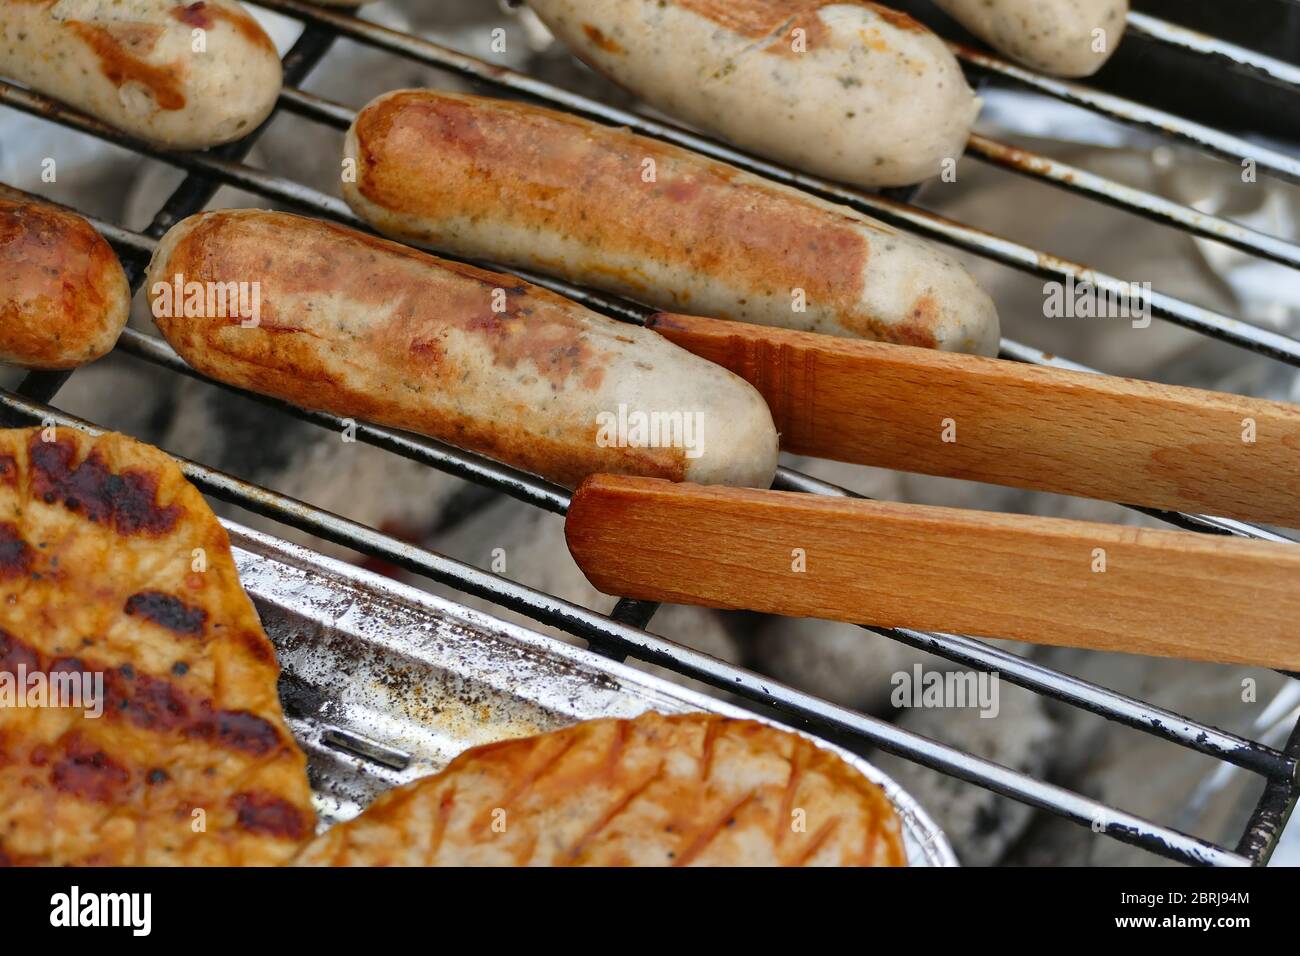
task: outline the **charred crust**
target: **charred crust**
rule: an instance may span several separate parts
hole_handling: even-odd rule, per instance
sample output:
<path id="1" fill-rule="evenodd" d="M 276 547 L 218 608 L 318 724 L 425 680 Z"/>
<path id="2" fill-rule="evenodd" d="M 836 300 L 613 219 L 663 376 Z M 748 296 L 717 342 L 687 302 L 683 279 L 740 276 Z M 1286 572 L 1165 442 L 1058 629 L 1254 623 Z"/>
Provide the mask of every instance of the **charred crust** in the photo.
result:
<path id="1" fill-rule="evenodd" d="M 64 739 L 63 758 L 53 764 L 50 778 L 54 787 L 60 791 L 90 802 L 105 803 L 117 802 L 130 782 L 130 773 L 104 751 L 85 742 L 79 735 L 73 734 Z"/>
<path id="2" fill-rule="evenodd" d="M 0 581 L 8 581 L 31 573 L 33 550 L 21 536 L 14 523 L 4 522 L 0 524 Z"/>
<path id="3" fill-rule="evenodd" d="M 114 668 L 84 657 L 43 655 L 33 646 L 0 629 L 0 670 L 16 672 L 20 663 L 28 674 L 40 673 L 51 674 L 72 670 L 104 674 L 104 719 L 125 721 L 143 730 L 158 733 L 173 733 L 210 742 L 220 747 L 261 757 L 270 754 L 284 745 L 280 731 L 269 720 L 244 710 L 215 710 L 211 701 L 186 692 L 165 678 L 141 672 L 129 663 Z"/>
<path id="4" fill-rule="evenodd" d="M 240 827 L 247 831 L 274 837 L 299 841 L 309 836 L 314 825 L 297 806 L 273 794 L 261 792 L 242 792 L 232 796 L 229 801 Z"/>
<path id="5" fill-rule="evenodd" d="M 200 608 L 192 608 L 177 598 L 164 592 L 151 590 L 133 594 L 125 601 L 124 612 L 130 616 L 140 616 L 177 634 L 194 637 L 202 637 L 208 612 Z"/>
<path id="6" fill-rule="evenodd" d="M 71 439 L 61 437 L 52 442 L 45 442 L 38 431 L 33 433 L 28 447 L 31 464 L 31 494 L 49 504 L 60 503 L 70 511 L 79 513 L 93 523 L 110 523 L 118 533 L 126 536 L 139 534 L 157 536 L 172 531 L 184 510 L 176 505 L 160 506 L 157 502 L 158 476 L 153 473 L 137 470 L 129 470 L 119 475 L 111 472 L 97 448 L 82 463 L 74 465 L 77 448 Z"/>

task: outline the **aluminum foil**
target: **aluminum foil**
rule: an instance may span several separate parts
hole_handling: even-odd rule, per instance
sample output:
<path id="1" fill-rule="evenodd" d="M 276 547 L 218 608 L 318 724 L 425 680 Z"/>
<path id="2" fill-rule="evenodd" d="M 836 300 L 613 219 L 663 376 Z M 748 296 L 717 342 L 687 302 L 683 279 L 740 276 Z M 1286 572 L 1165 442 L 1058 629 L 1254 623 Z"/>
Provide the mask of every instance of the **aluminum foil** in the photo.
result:
<path id="1" fill-rule="evenodd" d="M 748 712 L 565 643 L 229 522 L 240 579 L 255 603 L 282 665 L 281 695 L 290 727 L 309 758 L 309 774 L 322 827 L 356 816 L 382 791 L 441 770 L 460 752 L 475 745 L 559 729 L 585 719 L 634 716 L 650 710 L 666 713 L 709 711 L 737 718 L 764 719 Z M 957 866 L 955 855 L 939 828 L 898 784 L 863 758 L 811 736 L 816 745 L 831 750 L 884 790 L 899 813 L 910 866 Z"/>

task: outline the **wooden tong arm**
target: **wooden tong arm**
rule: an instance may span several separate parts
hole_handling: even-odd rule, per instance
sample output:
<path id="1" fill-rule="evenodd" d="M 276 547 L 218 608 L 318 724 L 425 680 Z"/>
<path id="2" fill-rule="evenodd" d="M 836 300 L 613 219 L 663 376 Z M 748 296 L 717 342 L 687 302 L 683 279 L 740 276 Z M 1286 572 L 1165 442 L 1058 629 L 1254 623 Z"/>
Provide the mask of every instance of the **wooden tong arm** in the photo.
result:
<path id="1" fill-rule="evenodd" d="M 1300 670 L 1300 547 L 1224 537 L 1081 522 L 792 493 L 672 483 L 655 479 L 596 475 L 579 486 L 565 522 L 571 554 L 595 587 L 607 593 L 642 599 L 1018 639 L 1033 642 Z"/>
<path id="2" fill-rule="evenodd" d="M 1016 362 L 694 317 L 663 314 L 653 317 L 648 325 L 679 346 L 723 366 L 751 382 L 767 399 L 786 451 L 901 470 L 1089 497 L 1138 505 L 1300 527 L 1300 406 L 1116 377 L 1039 367 Z"/>

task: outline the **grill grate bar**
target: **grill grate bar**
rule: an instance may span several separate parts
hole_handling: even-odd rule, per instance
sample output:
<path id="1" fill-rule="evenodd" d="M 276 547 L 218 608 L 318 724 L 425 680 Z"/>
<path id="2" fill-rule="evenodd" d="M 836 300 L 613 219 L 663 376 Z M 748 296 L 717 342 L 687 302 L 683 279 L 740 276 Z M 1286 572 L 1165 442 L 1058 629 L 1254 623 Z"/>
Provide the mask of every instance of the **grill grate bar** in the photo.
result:
<path id="1" fill-rule="evenodd" d="M 1284 752 L 1223 732 L 1023 660 L 964 636 L 873 629 L 878 633 L 977 667 L 994 666 L 1013 682 L 1261 774 L 1270 780 L 1236 853 L 1130 815 L 760 677 L 639 630 L 656 608 L 648 602 L 620 601 L 611 619 L 391 538 L 386 535 L 194 463 L 182 462 L 192 480 L 208 493 L 345 546 L 381 558 L 573 633 L 611 657 L 634 656 L 785 711 L 813 726 L 845 734 L 1084 825 L 1097 825 L 1110 836 L 1182 862 L 1237 865 L 1263 861 L 1274 845 L 1295 796 L 1295 774 L 1300 748 L 1296 733 Z M 288 0 L 271 0 L 258 4 L 305 21 L 308 33 L 342 33 L 381 48 L 678 143 L 1033 274 L 1088 281 L 1103 289 L 1128 290 L 1119 280 L 882 196 L 855 191 L 749 157 L 679 129 L 619 111 L 507 70 L 341 13 L 306 7 Z M 180 167 L 355 226 L 363 226 L 341 201 L 218 155 L 174 153 L 147 146 L 41 96 L 0 82 L 0 102 L 72 127 Z M 363 440 L 562 514 L 567 506 L 568 492 L 508 467 L 434 441 L 358 423 L 357 434 Z M 1280 239 L 1182 207 L 1101 178 L 1076 191 L 1127 210 L 1289 265 L 1295 265 L 1296 247 Z M 1299 342 L 1158 293 L 1149 298 L 1153 314 L 1291 364 L 1298 364 Z M 354 111 L 287 85 L 278 107 L 343 129 Z M 1289 541 L 1288 537 L 1243 523 L 1196 515 L 1149 511 L 1158 518 L 1198 531 Z M 526 278 L 628 322 L 642 321 L 648 309 L 522 272 Z M 124 351 L 195 376 L 161 339 L 128 330 L 121 343 Z M 4 393 L 0 406 L 23 420 L 51 418 L 64 424 L 98 430 L 27 397 Z M 1093 370 L 1004 338 L 1002 356 L 1052 367 Z M 153 248 L 147 237 L 104 223 L 96 223 L 120 251 L 138 260 Z M 855 493 L 782 467 L 775 486 L 822 494 Z M 343 428 L 343 420 L 260 399 L 324 427 Z M 1051 181 L 1070 167 L 1027 154 L 1050 165 L 1047 173 L 1018 170 Z M 376 40 L 350 34 L 347 23 L 390 35 Z M 460 63 L 430 60 L 432 50 Z M 990 152 L 1008 148 L 986 139 Z"/>
<path id="2" fill-rule="evenodd" d="M 355 522 L 200 464 L 177 457 L 177 463 L 187 478 L 207 494 L 359 552 L 382 559 L 430 579 L 489 600 L 584 639 L 608 646 L 788 713 L 825 732 L 843 734 L 1104 833 L 1116 839 L 1186 863 L 1225 866 L 1250 865 L 1250 860 L 1206 841 L 1160 825 L 905 730 L 890 723 L 843 708 L 589 610 L 423 548 L 408 544 Z M 7 391 L 0 391 L 0 406 L 12 420 L 46 422 L 99 435 L 104 429 L 53 408 Z"/>
<path id="3" fill-rule="evenodd" d="M 875 632 L 957 662 L 1002 673 L 1008 680 L 1056 699 L 1080 706 L 1100 715 L 1273 778 L 1290 779 L 1296 774 L 1296 762 L 1275 750 L 1143 702 L 1000 651 L 974 639 L 956 635 L 892 629 L 867 628 Z M 455 475 L 487 486 L 560 515 L 567 513 L 570 497 L 565 489 L 509 467 L 433 441 L 358 422 L 355 433 L 361 440 Z M 124 351 L 197 379 L 212 382 L 185 364 L 163 340 L 128 328 L 120 344 Z M 829 496 L 864 497 L 856 493 L 784 467 L 779 470 L 775 487 Z M 326 413 L 308 411 L 264 396 L 250 395 L 254 399 L 332 431 L 341 431 L 346 421 Z M 649 624 L 651 603 L 625 600 L 616 607 L 611 617 L 641 628 Z"/>
<path id="4" fill-rule="evenodd" d="M 1275 779 L 1267 784 L 1248 823 L 1236 851 L 1260 864 L 1267 862 L 1277 842 L 1293 811 L 1295 799 L 1294 786 Z M 1293 728 L 1284 751 L 1291 758 L 1300 758 L 1300 722 Z"/>
<path id="5" fill-rule="evenodd" d="M 968 665 L 1000 670 L 1009 680 L 1059 700 L 1075 704 L 1117 721 L 1274 778 L 1291 778 L 1296 766 L 1276 751 L 1094 685 L 1058 673 L 994 649 L 971 638 L 898 629 L 867 628 L 875 632 Z M 569 492 L 533 476 L 431 439 L 421 438 L 358 422 L 355 433 L 364 441 L 497 490 L 562 516 L 568 509 Z M 212 382 L 186 364 L 162 338 L 126 328 L 118 344 L 123 351 L 199 380 Z M 1222 519 L 1172 513 L 1170 518 L 1196 530 L 1287 541 L 1291 539 L 1239 521 L 1234 529 L 1215 527 Z M 776 487 L 825 495 L 863 497 L 856 493 L 782 467 Z M 151 238 L 92 218 L 91 223 L 135 255 L 151 255 L 155 244 Z M 333 415 L 301 409 L 264 396 L 250 395 L 256 400 L 337 433 L 350 423 Z M 615 609 L 614 619 L 644 627 L 653 612 L 649 603 L 627 601 Z M 557 291 L 570 293 L 562 283 Z"/>
<path id="6" fill-rule="evenodd" d="M 37 115 L 45 115 L 64 125 L 137 150 L 158 159 L 195 171 L 207 172 L 245 190 L 312 211 L 349 226 L 369 231 L 369 226 L 352 213 L 343 201 L 287 179 L 228 160 L 201 153 L 175 152 L 136 142 L 99 122 L 31 92 L 0 82 L 0 102 Z M 1300 367 L 1300 341 L 1240 322 L 1229 317 L 1161 293 L 1138 291 L 1133 297 L 1149 302 L 1153 312 L 1187 327 Z M 1076 271 L 1068 273 L 1098 288 L 1129 296 L 1134 291 L 1121 280 L 984 233 L 978 233 L 1001 249 L 1000 259 L 1023 271 L 1046 276 L 1065 275 L 1054 266 L 1044 267 L 1039 264 L 1050 262 Z M 919 231 L 945 230 L 953 235 L 979 232 L 952 221 L 916 211 L 920 218 L 915 224 Z M 539 284 L 553 288 L 552 281 L 521 270 L 513 271 Z M 912 208 L 877 197 L 877 201 L 907 209 Z M 1017 355 L 1032 354 L 1013 343 Z M 1071 367 L 1056 361 L 1057 367 Z"/>
<path id="7" fill-rule="evenodd" d="M 865 629 L 924 651 L 936 654 L 958 663 L 999 674 L 1001 678 L 1137 729 L 1143 730 L 1288 785 L 1295 781 L 1297 771 L 1296 757 L 1216 728 L 1209 728 L 1162 708 L 1100 688 L 1091 683 L 1034 663 L 970 637 L 922 632 L 904 628 L 887 628 L 864 625 Z"/>
<path id="8" fill-rule="evenodd" d="M 1007 80 L 1075 106 L 1092 111 L 1116 121 L 1176 139 L 1241 166 L 1252 161 L 1260 171 L 1294 183 L 1300 183 L 1300 160 L 1279 151 L 1191 120 L 1077 83 L 1040 74 L 974 48 L 951 42 L 950 47 L 960 60 L 981 72 Z"/>
<path id="9" fill-rule="evenodd" d="M 1293 268 L 1300 268 L 1300 245 L 1166 199 L 1160 196 L 1116 182 L 1074 166 L 997 141 L 977 133 L 968 140 L 967 153 L 985 162 L 1058 187 L 1070 193 L 1082 195 L 1134 214 Z"/>
<path id="10" fill-rule="evenodd" d="M 1165 738 L 1270 777 L 1289 779 L 1295 774 L 1295 764 L 1276 751 L 1087 682 L 1083 682 L 997 650 L 971 638 L 894 629 L 867 628 L 885 636 L 965 664 L 999 672 L 1013 682 L 1125 724 Z M 570 494 L 564 489 L 509 467 L 435 441 L 360 423 L 356 425 L 356 435 L 366 442 L 495 489 L 562 516 L 567 511 Z M 160 338 L 127 328 L 118 344 L 126 352 L 200 381 L 211 381 L 190 367 Z M 777 484 L 788 489 L 826 495 L 861 497 L 855 493 L 782 467 Z M 255 394 L 252 398 L 337 433 L 349 423 L 335 416 L 302 409 Z M 648 602 L 624 601 L 615 608 L 612 618 L 644 628 L 653 612 Z M 136 248 L 149 246 L 145 238 L 137 235 Z M 1252 529 L 1252 536 L 1265 536 L 1263 529 Z"/>
<path id="11" fill-rule="evenodd" d="M 998 672 L 1017 684 L 1270 777 L 1288 779 L 1295 775 L 1296 764 L 1275 750 L 1115 692 L 1032 663 L 968 637 L 894 629 L 867 629 L 955 661 Z M 355 434 L 366 442 L 495 489 L 560 515 L 566 514 L 570 496 L 566 490 L 538 478 L 443 444 L 358 422 Z M 184 363 L 161 338 L 127 329 L 120 346 L 129 353 L 200 380 L 210 381 Z M 782 467 L 776 486 L 821 495 L 857 497 L 861 495 Z M 333 431 L 341 431 L 346 422 L 332 415 L 304 410 L 273 399 L 252 395 L 257 400 Z M 641 617 L 649 603 L 628 601 L 616 607 L 613 618 L 644 628 L 650 617 Z"/>
<path id="12" fill-rule="evenodd" d="M 429 65 L 445 69 L 610 124 L 628 127 L 636 132 L 673 143 L 838 202 L 896 225 L 905 225 L 930 238 L 1032 274 L 1061 281 L 1070 279 L 1147 304 L 1156 316 L 1293 365 L 1300 365 L 1300 342 L 1292 338 L 1172 297 L 1138 288 L 1114 276 L 941 217 L 910 204 L 853 189 L 753 157 L 673 125 L 657 121 L 570 92 L 530 76 L 349 15 L 288 0 L 261 0 L 260 5 L 311 24 L 329 27 L 350 38 Z M 310 100 L 299 100 L 295 105 L 299 110 L 310 108 Z M 1300 161 L 1291 161 L 1300 177 Z"/>
<path id="13" fill-rule="evenodd" d="M 513 270 L 515 274 L 609 316 L 633 324 L 643 324 L 653 310 L 587 290 L 556 279 L 522 270 Z M 1191 530 L 1288 543 L 1295 543 L 1291 537 L 1262 527 L 1237 520 L 1124 505 L 1129 508 Z M 126 328 L 120 341 L 124 350 L 187 375 L 203 378 L 179 358 L 162 339 Z M 151 256 L 156 244 L 148 237 L 93 217 L 84 217 L 111 242 L 134 256 Z M 1007 358 L 1028 363 L 1098 374 L 1097 370 L 1053 355 L 1049 360 L 1044 353 L 1004 337 L 1000 348 Z M 817 491 L 805 483 L 816 479 L 782 468 L 788 488 L 813 493 L 836 494 L 843 490 Z M 521 489 L 515 496 L 556 511 L 553 494 Z M 454 472 L 472 480 L 496 482 L 501 479 L 491 477 L 493 469 L 473 467 L 475 477 L 461 472 L 472 466 L 462 461 Z M 426 448 L 415 459 L 440 467 L 435 462 L 467 454 L 448 446 L 441 446 L 457 454 L 431 457 Z M 342 419 L 306 411 L 318 423 L 337 430 L 342 427 Z M 39 199 L 0 183 L 0 193 Z M 370 232 L 368 225 L 354 217 L 340 220 Z M 819 483 L 823 489 L 837 489 L 833 484 Z M 324 203 L 332 198 L 316 193 Z M 327 212 L 322 208 L 308 206 L 314 211 Z M 290 190 L 276 190 L 287 197 Z M 428 438 L 429 445 L 442 444 Z M 389 440 L 382 447 L 394 448 Z M 492 269 L 493 263 L 481 263 Z"/>
<path id="14" fill-rule="evenodd" d="M 825 189 L 811 185 L 807 177 L 798 176 L 798 185 L 897 224 L 905 224 L 926 235 L 1036 275 L 1058 279 L 1069 278 L 1150 306 L 1152 314 L 1221 340 L 1300 367 L 1300 340 L 1258 327 L 1162 293 L 1136 288 L 1120 279 L 895 201 L 826 184 Z M 370 229 L 341 199 L 244 164 L 201 153 L 171 151 L 134 140 L 116 130 L 42 96 L 0 81 L 0 102 L 36 115 L 43 115 L 59 123 L 194 172 L 207 173 L 250 192 L 314 211 L 353 228 Z M 304 110 L 310 101 L 299 97 L 296 104 Z M 761 172 L 761 163 L 752 162 L 748 165 Z M 529 277 L 522 269 L 514 272 Z"/>
<path id="15" fill-rule="evenodd" d="M 1300 66 L 1295 65 L 1219 38 L 1136 11 L 1130 11 L 1127 20 L 1129 30 L 1161 43 L 1208 57 L 1223 58 L 1231 62 L 1230 69 L 1246 69 L 1280 87 L 1300 94 Z"/>

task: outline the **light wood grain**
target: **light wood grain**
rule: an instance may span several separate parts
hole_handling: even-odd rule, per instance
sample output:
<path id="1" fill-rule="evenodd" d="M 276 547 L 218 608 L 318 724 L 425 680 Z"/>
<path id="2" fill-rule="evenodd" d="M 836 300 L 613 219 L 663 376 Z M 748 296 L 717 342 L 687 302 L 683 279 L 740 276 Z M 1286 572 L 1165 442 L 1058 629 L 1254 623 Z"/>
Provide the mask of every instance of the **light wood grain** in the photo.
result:
<path id="1" fill-rule="evenodd" d="M 1020 639 L 1024 641 L 1300 670 L 1300 547 L 1232 538 L 1033 517 L 769 491 L 669 483 L 661 480 L 600 475 L 588 479 L 576 492 L 566 522 L 567 541 L 574 558 L 595 587 L 607 593 L 642 599 Z M 804 555 L 805 571 L 796 570 L 798 555 Z"/>
<path id="2" fill-rule="evenodd" d="M 771 408 L 783 448 L 796 453 L 903 470 L 1300 528 L 1300 406 L 1122 378 L 1036 367 L 1022 363 L 686 316 L 660 315 L 651 320 L 651 326 L 673 342 L 746 378 L 762 393 Z M 1243 441 L 1247 418 L 1254 421 L 1254 442 Z M 946 421 L 955 429 L 955 441 L 943 441 Z"/>

